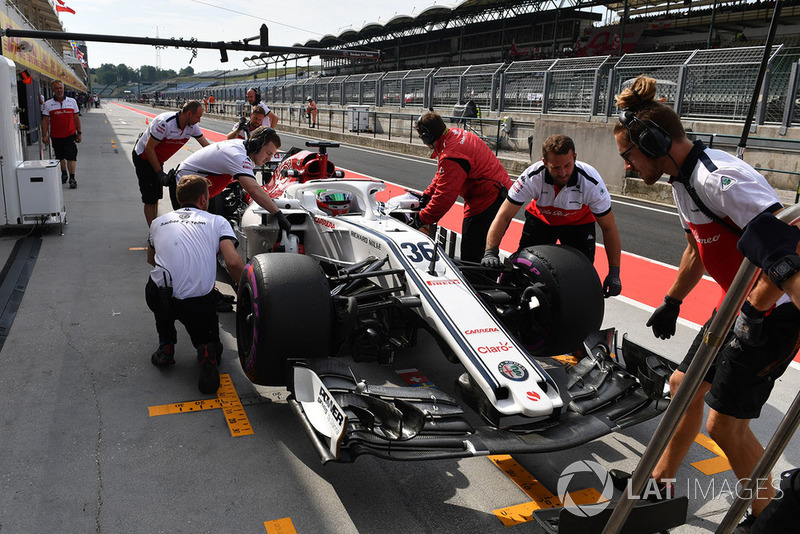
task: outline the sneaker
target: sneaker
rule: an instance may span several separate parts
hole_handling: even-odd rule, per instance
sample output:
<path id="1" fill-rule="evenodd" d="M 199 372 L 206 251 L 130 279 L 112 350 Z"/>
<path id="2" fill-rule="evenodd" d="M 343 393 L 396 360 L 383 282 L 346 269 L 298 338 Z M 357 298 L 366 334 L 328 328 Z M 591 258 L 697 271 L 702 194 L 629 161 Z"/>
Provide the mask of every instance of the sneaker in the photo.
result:
<path id="1" fill-rule="evenodd" d="M 743 521 L 733 530 L 732 534 L 748 534 L 756 520 L 756 516 L 753 515 L 749 512 L 747 512 L 744 517 Z"/>
<path id="2" fill-rule="evenodd" d="M 198 358 L 200 369 L 200 375 L 198 385 L 199 390 L 205 394 L 211 394 L 216 392 L 220 386 L 219 373 L 217 367 L 218 363 L 216 355 L 216 351 L 214 345 L 209 344 L 198 346 Z"/>
<path id="3" fill-rule="evenodd" d="M 174 345 L 170 343 L 160 344 L 159 348 L 151 355 L 151 363 L 158 367 L 163 367 L 175 364 L 174 355 Z"/>
<path id="4" fill-rule="evenodd" d="M 72 189 L 76 189 L 77 187 L 77 183 L 75 179 L 76 178 L 70 178 L 69 181 L 69 187 Z"/>

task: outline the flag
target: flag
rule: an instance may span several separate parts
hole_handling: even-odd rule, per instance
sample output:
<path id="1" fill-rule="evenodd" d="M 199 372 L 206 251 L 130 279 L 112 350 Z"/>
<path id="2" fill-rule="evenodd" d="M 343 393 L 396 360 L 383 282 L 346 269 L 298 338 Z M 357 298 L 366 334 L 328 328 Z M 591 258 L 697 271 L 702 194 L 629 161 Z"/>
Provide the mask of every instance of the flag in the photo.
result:
<path id="1" fill-rule="evenodd" d="M 65 0 L 57 0 L 58 4 L 58 5 L 55 6 L 57 12 L 65 12 L 75 14 L 75 11 L 71 8 L 67 6 L 66 5 L 64 1 Z"/>

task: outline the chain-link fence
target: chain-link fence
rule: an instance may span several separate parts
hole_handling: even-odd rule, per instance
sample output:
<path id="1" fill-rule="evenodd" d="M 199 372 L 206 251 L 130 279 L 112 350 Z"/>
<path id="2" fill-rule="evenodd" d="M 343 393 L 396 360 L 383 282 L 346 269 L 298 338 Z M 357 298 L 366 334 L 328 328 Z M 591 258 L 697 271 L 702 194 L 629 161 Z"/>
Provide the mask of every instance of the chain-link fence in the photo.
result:
<path id="1" fill-rule="evenodd" d="M 472 100 L 484 112 L 512 112 L 603 115 L 608 116 L 614 113 L 614 96 L 630 85 L 637 76 L 644 74 L 657 80 L 657 99 L 674 107 L 683 118 L 743 121 L 748 114 L 763 54 L 763 46 L 626 54 L 613 64 L 609 56 L 539 60 L 466 66 L 458 66 L 302 79 L 278 79 L 255 82 L 268 103 L 299 103 L 310 96 L 323 105 L 340 106 L 355 105 L 410 107 L 431 107 L 452 110 Z M 785 47 L 780 45 L 772 48 L 755 120 L 756 124 L 777 123 L 786 128 L 797 124 L 800 119 L 794 109 L 800 102 L 800 46 Z M 164 93 L 165 98 L 202 98 L 202 93 L 213 89 L 194 87 L 179 87 Z M 229 86 L 214 87 L 215 94 L 240 96 L 248 82 L 238 82 Z"/>

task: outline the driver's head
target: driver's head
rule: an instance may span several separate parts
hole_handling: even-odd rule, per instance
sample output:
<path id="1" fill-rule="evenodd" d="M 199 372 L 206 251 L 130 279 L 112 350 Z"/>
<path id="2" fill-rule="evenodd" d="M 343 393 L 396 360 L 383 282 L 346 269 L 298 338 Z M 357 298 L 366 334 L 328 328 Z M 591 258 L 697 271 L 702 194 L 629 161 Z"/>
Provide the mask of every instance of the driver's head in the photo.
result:
<path id="1" fill-rule="evenodd" d="M 209 190 L 210 182 L 207 178 L 197 175 L 186 175 L 180 179 L 177 185 L 176 192 L 176 196 L 179 204 L 183 207 L 187 205 L 192 205 L 202 209 L 207 209 L 209 200 Z"/>

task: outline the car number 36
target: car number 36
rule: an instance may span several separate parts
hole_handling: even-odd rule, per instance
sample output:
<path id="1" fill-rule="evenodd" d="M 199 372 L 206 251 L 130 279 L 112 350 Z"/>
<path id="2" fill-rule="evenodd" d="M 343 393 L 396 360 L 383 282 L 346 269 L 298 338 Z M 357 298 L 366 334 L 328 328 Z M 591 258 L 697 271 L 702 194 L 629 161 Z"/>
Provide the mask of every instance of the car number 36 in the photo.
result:
<path id="1" fill-rule="evenodd" d="M 433 259 L 433 245 L 429 242 L 420 242 L 416 243 L 402 243 L 400 248 L 404 249 L 406 257 L 411 261 L 416 263 L 425 261 L 428 262 Z"/>

